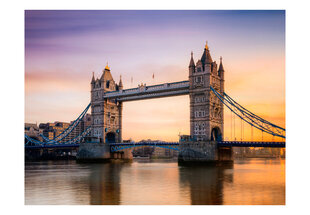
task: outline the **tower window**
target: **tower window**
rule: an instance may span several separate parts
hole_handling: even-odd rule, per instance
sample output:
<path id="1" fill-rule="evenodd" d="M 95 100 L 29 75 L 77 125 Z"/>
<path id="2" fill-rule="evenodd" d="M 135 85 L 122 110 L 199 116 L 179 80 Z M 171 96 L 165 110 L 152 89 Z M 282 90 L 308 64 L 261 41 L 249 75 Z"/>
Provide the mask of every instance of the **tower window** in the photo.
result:
<path id="1" fill-rule="evenodd" d="M 110 81 L 107 81 L 106 84 L 106 88 L 109 88 L 110 84 Z"/>
<path id="2" fill-rule="evenodd" d="M 196 77 L 196 83 L 200 83 L 202 81 L 202 77 L 201 76 L 197 76 L 199 77 Z"/>

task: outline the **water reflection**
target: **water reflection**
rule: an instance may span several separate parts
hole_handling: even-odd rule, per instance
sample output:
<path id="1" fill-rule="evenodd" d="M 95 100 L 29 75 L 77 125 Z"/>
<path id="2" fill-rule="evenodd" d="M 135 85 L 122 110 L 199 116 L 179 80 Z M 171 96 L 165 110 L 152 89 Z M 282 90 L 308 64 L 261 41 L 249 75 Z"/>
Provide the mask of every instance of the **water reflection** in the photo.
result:
<path id="1" fill-rule="evenodd" d="M 233 176 L 233 183 L 228 186 L 224 186 L 224 204 L 227 205 L 285 205 L 285 160 L 277 159 L 247 159 L 245 160 L 240 160 L 236 161 L 234 165 Z"/>
<path id="2" fill-rule="evenodd" d="M 90 173 L 88 179 L 89 190 L 90 200 L 90 204 L 95 205 L 116 205 L 120 204 L 121 199 L 121 195 L 120 174 L 121 170 L 124 165 L 120 164 L 107 163 L 105 164 L 94 164 L 90 165 Z"/>
<path id="3" fill-rule="evenodd" d="M 158 160 L 153 161 L 133 162 L 129 168 L 123 168 L 121 175 L 121 204 L 130 205 L 186 205 L 190 204 L 190 196 L 188 187 L 183 188 L 185 189 L 180 189 L 179 174 L 179 167 L 176 161 L 166 160 L 167 161 Z"/>
<path id="4" fill-rule="evenodd" d="M 45 161 L 43 162 L 30 162 L 25 164 L 25 204 L 30 205 L 38 204 L 42 205 L 56 205 L 79 204 L 89 204 L 89 190 L 87 181 L 89 176 L 89 171 L 87 167 L 76 165 L 75 161 Z"/>
<path id="5" fill-rule="evenodd" d="M 261 159 L 263 160 L 252 159 L 250 160 L 236 161 L 232 164 L 217 166 L 180 166 L 176 161 L 145 161 L 129 163 L 78 164 L 74 161 L 33 162 L 25 164 L 25 204 L 81 204 L 104 205 L 191 205 L 210 205 L 275 204 L 285 204 L 285 160 Z"/>
<path id="6" fill-rule="evenodd" d="M 215 165 L 209 166 L 194 166 L 196 165 L 188 166 L 181 166 L 179 172 L 180 181 L 182 186 L 184 187 L 188 186 L 190 190 L 191 204 L 194 205 L 219 205 L 223 204 L 223 189 L 224 183 L 232 183 L 233 181 L 232 171 L 225 173 L 225 170 L 233 168 L 233 164 L 224 164 L 226 165 L 216 166 Z"/>

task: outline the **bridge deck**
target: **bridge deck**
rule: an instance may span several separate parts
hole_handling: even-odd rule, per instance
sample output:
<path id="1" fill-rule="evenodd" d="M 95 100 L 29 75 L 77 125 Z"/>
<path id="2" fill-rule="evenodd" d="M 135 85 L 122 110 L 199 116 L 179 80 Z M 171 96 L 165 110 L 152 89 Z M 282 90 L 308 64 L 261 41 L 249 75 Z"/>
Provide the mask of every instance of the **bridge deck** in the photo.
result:
<path id="1" fill-rule="evenodd" d="M 260 141 L 262 142 L 244 141 L 222 141 L 217 144 L 221 147 L 271 147 L 276 148 L 274 147 L 281 148 L 285 148 L 285 142 L 266 142 Z M 108 144 L 112 147 L 117 146 L 131 147 L 148 146 L 171 146 L 176 147 L 174 146 L 179 146 L 180 142 L 155 142 L 157 143 L 151 142 L 140 142 L 138 143 L 112 143 Z M 51 145 L 53 144 L 49 145 L 43 145 L 25 146 L 25 149 L 39 149 L 43 148 L 47 149 L 58 148 L 75 148 L 79 147 L 79 144 L 57 144 Z"/>
<path id="2" fill-rule="evenodd" d="M 262 142 L 244 141 L 222 141 L 217 143 L 219 144 L 217 145 L 221 146 L 241 147 L 266 147 L 281 148 L 285 148 L 285 142 Z"/>
<path id="3" fill-rule="evenodd" d="M 218 145 L 222 147 L 230 146 L 233 147 L 277 147 L 284 148 L 285 146 L 285 142 L 281 142 L 259 141 L 222 141 L 218 142 Z M 114 146 L 157 146 L 178 145 L 181 143 L 177 142 L 156 142 L 158 143 L 150 142 L 140 142 L 138 143 L 114 143 L 109 145 Z"/>
<path id="4" fill-rule="evenodd" d="M 25 149 L 49 149 L 64 148 L 78 148 L 79 146 L 79 144 L 55 144 L 51 145 L 35 145 L 33 146 L 25 145 Z"/>

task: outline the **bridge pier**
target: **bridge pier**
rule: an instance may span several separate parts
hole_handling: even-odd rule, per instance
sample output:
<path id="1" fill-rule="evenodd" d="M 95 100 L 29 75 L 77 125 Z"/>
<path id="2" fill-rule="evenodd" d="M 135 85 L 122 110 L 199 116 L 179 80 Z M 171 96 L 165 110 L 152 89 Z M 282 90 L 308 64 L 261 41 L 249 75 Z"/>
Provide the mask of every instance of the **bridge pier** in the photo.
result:
<path id="1" fill-rule="evenodd" d="M 110 145 L 107 143 L 103 143 L 88 142 L 80 144 L 79 150 L 77 154 L 77 161 L 84 162 L 109 162 L 114 160 L 118 160 L 127 162 L 132 160 L 133 158 L 131 151 L 133 150 L 129 149 L 125 149 L 119 152 L 111 152 L 110 149 Z"/>
<path id="2" fill-rule="evenodd" d="M 132 153 L 132 149 L 123 149 L 122 151 L 112 152 L 110 154 L 110 159 L 113 160 L 118 160 L 125 161 L 129 162 L 127 161 L 132 161 L 133 157 Z"/>
<path id="3" fill-rule="evenodd" d="M 219 147 L 216 141 L 188 141 L 186 142 L 180 142 L 179 149 L 178 162 L 181 163 L 209 163 L 228 162 L 232 162 L 233 160 L 232 151 L 232 147 Z"/>

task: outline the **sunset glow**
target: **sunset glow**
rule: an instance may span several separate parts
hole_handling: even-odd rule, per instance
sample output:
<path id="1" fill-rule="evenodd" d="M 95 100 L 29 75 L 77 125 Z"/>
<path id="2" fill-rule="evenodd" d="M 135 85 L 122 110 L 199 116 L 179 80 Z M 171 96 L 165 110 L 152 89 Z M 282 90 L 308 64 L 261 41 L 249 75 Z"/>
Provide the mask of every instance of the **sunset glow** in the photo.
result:
<path id="1" fill-rule="evenodd" d="M 193 51 L 195 63 L 200 59 L 207 39 L 212 59 L 218 62 L 222 55 L 225 72 L 225 91 L 240 104 L 266 120 L 285 128 L 285 11 L 167 11 L 25 11 L 25 122 L 34 123 L 61 121 L 69 122 L 75 119 L 90 102 L 90 84 L 93 72 L 99 78 L 108 61 L 114 80 L 118 83 L 121 74 L 124 89 L 136 87 L 143 82 L 148 85 L 187 80 L 191 51 Z M 138 141 L 142 139 L 158 139 L 168 141 L 178 141 L 178 134 L 189 134 L 189 96 L 179 96 L 166 98 L 138 101 L 124 103 L 123 114 L 123 139 L 132 139 Z M 225 139 L 241 139 L 240 120 L 235 117 L 235 130 L 232 125 L 233 121 L 230 111 L 225 109 L 224 125 Z M 243 140 L 282 140 L 253 129 L 253 137 L 250 125 L 245 125 Z"/>

